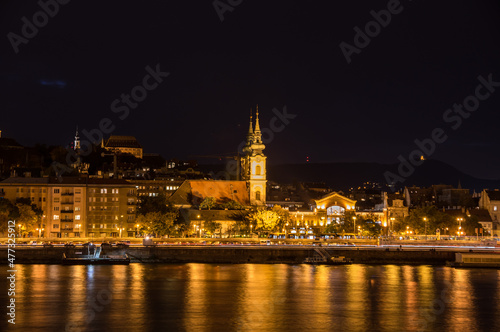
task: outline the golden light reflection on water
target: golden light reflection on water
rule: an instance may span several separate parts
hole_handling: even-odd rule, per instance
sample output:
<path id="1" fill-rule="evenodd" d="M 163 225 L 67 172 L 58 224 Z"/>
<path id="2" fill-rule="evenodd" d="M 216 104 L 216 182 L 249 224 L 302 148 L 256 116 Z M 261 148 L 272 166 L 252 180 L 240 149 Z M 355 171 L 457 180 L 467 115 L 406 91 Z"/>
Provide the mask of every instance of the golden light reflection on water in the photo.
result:
<path id="1" fill-rule="evenodd" d="M 67 303 L 68 317 L 69 322 L 83 322 L 85 318 L 85 310 L 82 310 L 82 299 L 86 298 L 87 287 L 86 276 L 85 270 L 89 267 L 83 266 L 70 266 L 71 271 L 70 274 L 72 278 L 69 278 L 67 287 L 71 290 L 69 293 L 69 298 Z"/>
<path id="2" fill-rule="evenodd" d="M 448 305 L 450 310 L 452 313 L 449 322 L 450 327 L 454 330 L 459 330 L 465 326 L 476 327 L 475 317 L 467 313 L 470 311 L 475 312 L 473 297 L 473 294 L 470 283 L 471 274 L 471 270 L 467 269 L 454 269 L 452 278 L 453 282 L 453 286 L 451 286 L 450 296 L 450 300 Z M 450 287 L 449 285 L 445 287 Z"/>
<path id="3" fill-rule="evenodd" d="M 379 302 L 380 310 L 380 326 L 391 326 L 395 324 L 401 316 L 404 306 L 403 306 L 405 298 L 404 292 L 401 292 L 401 281 L 402 271 L 400 266 L 390 265 L 385 267 L 383 272 L 381 285 L 379 285 L 381 294 L 385 294 L 383 301 Z"/>
<path id="4" fill-rule="evenodd" d="M 274 322 L 273 325 L 279 323 L 276 319 L 282 310 L 283 304 L 287 301 L 294 300 L 288 298 L 287 269 L 285 265 L 244 265 L 244 278 L 245 282 L 241 290 L 240 302 L 234 323 L 238 327 L 243 331 L 253 331 L 265 328 L 270 322 Z M 290 287 L 295 288 L 295 284 Z"/>
<path id="5" fill-rule="evenodd" d="M 189 264 L 185 266 L 188 270 L 188 283 L 186 295 L 187 306 L 192 308 L 185 313 L 185 325 L 186 331 L 199 331 L 202 327 L 207 325 L 207 317 L 205 314 L 209 302 L 206 296 L 206 293 L 209 286 L 206 282 L 206 278 L 207 266 L 200 264 Z"/>
<path id="6" fill-rule="evenodd" d="M 346 289 L 347 287 L 347 298 L 346 300 L 347 314 L 352 325 L 361 330 L 367 330 L 368 328 L 365 315 L 356 315 L 352 313 L 363 312 L 363 310 L 369 310 L 370 303 L 365 299 L 367 299 L 366 295 L 369 290 L 368 288 L 373 281 L 367 275 L 367 266 L 363 265 L 349 265 L 346 270 L 347 278 Z"/>
<path id="7" fill-rule="evenodd" d="M 500 271 L 471 270 L 424 266 L 372 266 L 362 265 L 340 266 L 280 265 L 226 265 L 204 264 L 156 265 L 131 264 L 130 266 L 94 266 L 17 265 L 17 288 L 19 304 L 16 329 L 30 331 L 63 331 L 68 321 L 85 330 L 107 330 L 111 329 L 144 330 L 167 330 L 208 331 L 230 330 L 241 331 L 275 331 L 336 330 L 365 331 L 369 330 L 392 331 L 436 330 L 443 326 L 449 331 L 484 330 L 485 319 L 487 330 L 500 330 L 500 316 L 495 314 L 500 308 Z M 112 293 L 112 299 L 89 321 L 88 310 L 92 308 L 88 299 L 108 290 Z M 445 305 L 440 312 L 434 304 L 441 300 Z"/>

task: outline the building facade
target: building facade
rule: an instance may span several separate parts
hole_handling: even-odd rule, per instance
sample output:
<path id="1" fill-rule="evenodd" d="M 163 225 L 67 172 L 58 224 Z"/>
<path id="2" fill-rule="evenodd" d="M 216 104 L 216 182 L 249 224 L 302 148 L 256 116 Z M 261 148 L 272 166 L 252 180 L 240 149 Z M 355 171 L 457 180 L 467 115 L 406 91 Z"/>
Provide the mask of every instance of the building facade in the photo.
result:
<path id="1" fill-rule="evenodd" d="M 265 146 L 262 141 L 262 133 L 260 128 L 258 106 L 257 108 L 256 114 L 255 131 L 253 128 L 252 117 L 251 115 L 249 129 L 247 136 L 246 144 L 243 148 L 244 155 L 241 159 L 241 174 L 242 180 L 246 181 L 248 186 L 250 201 L 251 205 L 264 205 L 266 202 L 267 176 L 266 157 L 263 152 Z"/>
<path id="2" fill-rule="evenodd" d="M 130 154 L 137 158 L 142 159 L 143 157 L 143 148 L 136 138 L 133 136 L 123 136 L 111 135 L 107 140 L 103 140 L 103 147 L 107 149 L 108 151 L 117 153 Z"/>
<path id="3" fill-rule="evenodd" d="M 10 178 L 0 183 L 0 192 L 14 204 L 18 198 L 27 198 L 43 211 L 40 228 L 44 229 L 42 236 L 54 238 L 85 237 L 105 237 L 134 236 L 134 231 L 137 199 L 135 186 L 127 181 L 118 179 L 100 179 L 84 177 L 62 177 L 60 182 L 57 178 Z"/>

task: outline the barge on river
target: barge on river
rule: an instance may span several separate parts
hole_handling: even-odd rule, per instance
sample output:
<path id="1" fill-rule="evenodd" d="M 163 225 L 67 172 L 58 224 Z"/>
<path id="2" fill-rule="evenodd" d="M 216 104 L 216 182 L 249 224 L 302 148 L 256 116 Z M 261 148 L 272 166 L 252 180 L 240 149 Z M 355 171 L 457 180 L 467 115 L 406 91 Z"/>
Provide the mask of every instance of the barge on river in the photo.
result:
<path id="1" fill-rule="evenodd" d="M 452 267 L 459 268 L 475 267 L 476 268 L 500 268 L 500 253 L 476 253 L 471 252 L 467 253 L 455 253 L 455 262 L 449 262 L 448 265 Z"/>

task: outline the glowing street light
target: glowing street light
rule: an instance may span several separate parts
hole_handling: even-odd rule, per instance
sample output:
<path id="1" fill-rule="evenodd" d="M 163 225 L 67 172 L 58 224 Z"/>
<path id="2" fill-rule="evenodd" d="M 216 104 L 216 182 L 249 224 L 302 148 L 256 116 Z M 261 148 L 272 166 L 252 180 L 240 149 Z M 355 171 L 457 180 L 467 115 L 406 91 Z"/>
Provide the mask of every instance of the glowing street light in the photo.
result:
<path id="1" fill-rule="evenodd" d="M 425 240 L 427 240 L 427 218 L 425 217 L 422 219 L 424 220 L 425 228 Z"/>
<path id="2" fill-rule="evenodd" d="M 457 232 L 458 234 L 459 237 L 460 235 L 464 233 L 462 231 L 461 233 L 462 226 L 461 228 L 461 223 L 464 219 L 462 217 L 458 217 L 460 218 L 457 218 L 457 220 L 459 224 L 459 229 L 458 227 L 459 231 Z"/>

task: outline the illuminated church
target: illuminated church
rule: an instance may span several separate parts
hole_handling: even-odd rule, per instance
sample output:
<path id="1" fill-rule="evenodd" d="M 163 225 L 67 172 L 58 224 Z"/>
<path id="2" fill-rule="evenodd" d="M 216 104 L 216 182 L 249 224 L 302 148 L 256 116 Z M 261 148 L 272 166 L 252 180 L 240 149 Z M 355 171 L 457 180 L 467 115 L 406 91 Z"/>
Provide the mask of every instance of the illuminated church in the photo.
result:
<path id="1" fill-rule="evenodd" d="M 253 130 L 253 123 L 252 114 L 250 117 L 249 132 L 248 130 L 246 144 L 243 149 L 244 156 L 241 159 L 241 179 L 247 182 L 250 203 L 253 205 L 261 205 L 266 203 L 266 184 L 267 180 L 266 169 L 266 157 L 263 152 L 265 146 L 262 141 L 262 133 L 260 128 L 258 106 L 257 106 L 255 126 Z"/>
<path id="2" fill-rule="evenodd" d="M 243 154 L 239 159 L 239 169 L 238 180 L 186 180 L 179 188 L 169 199 L 174 205 L 180 208 L 189 209 L 196 207 L 207 197 L 213 197 L 218 204 L 222 204 L 234 201 L 244 206 L 254 205 L 263 206 L 266 202 L 267 177 L 266 162 L 266 157 L 263 151 L 265 147 L 262 140 L 262 134 L 259 119 L 259 112 L 257 107 L 254 125 L 252 114 L 250 117 L 250 122 L 245 144 L 243 148 Z"/>

